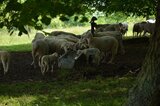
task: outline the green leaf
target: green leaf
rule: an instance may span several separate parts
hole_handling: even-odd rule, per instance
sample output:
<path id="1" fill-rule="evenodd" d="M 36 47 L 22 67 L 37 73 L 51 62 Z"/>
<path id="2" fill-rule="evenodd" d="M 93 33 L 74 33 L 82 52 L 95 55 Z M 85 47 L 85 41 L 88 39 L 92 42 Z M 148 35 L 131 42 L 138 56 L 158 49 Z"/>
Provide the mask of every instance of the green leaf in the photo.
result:
<path id="1" fill-rule="evenodd" d="M 74 19 L 74 21 L 77 21 L 78 20 L 78 16 L 75 16 Z"/>
<path id="2" fill-rule="evenodd" d="M 89 21 L 87 17 L 83 16 L 85 17 L 81 17 L 83 18 L 79 21 L 82 23 L 84 22 L 88 22 Z"/>
<path id="3" fill-rule="evenodd" d="M 60 15 L 60 20 L 63 21 L 69 21 L 69 18 L 65 17 L 67 16 L 62 15 L 61 17 Z"/>
<path id="4" fill-rule="evenodd" d="M 45 24 L 45 25 L 49 25 L 51 22 L 51 18 L 47 17 L 48 16 L 43 16 L 41 20 L 41 22 Z"/>

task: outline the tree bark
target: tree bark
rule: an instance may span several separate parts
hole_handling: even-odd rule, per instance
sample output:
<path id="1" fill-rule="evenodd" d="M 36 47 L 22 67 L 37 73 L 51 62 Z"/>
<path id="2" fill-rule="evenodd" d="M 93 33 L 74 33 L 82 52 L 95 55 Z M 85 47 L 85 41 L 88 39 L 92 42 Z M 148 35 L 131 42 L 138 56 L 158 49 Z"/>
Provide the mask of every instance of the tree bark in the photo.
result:
<path id="1" fill-rule="evenodd" d="M 139 74 L 137 78 L 137 81 L 135 85 L 131 89 L 129 93 L 129 96 L 127 102 L 123 105 L 126 106 L 160 106 L 160 0 L 157 1 L 157 6 L 156 10 L 157 10 L 156 18 L 155 31 L 153 35 L 151 37 L 150 41 L 150 45 L 149 47 L 143 63 L 141 72 Z"/>

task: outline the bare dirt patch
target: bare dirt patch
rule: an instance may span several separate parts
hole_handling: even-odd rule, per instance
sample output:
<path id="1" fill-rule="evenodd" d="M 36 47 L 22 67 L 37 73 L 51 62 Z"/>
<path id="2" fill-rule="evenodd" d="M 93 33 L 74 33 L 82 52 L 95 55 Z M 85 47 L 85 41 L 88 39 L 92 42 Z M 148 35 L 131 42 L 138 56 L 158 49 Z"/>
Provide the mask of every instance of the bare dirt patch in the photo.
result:
<path id="1" fill-rule="evenodd" d="M 149 39 L 146 37 L 142 37 L 144 38 L 137 38 L 126 40 L 124 42 L 124 46 L 126 51 L 125 55 L 117 55 L 116 59 L 114 60 L 115 64 L 101 64 L 101 65 L 97 67 L 95 66 L 83 67 L 83 65 L 82 65 L 78 68 L 74 68 L 71 72 L 68 77 L 70 79 L 74 79 L 82 77 L 92 78 L 98 75 L 105 77 L 116 76 L 120 76 L 124 75 L 130 71 L 140 70 L 141 66 L 145 56 L 149 43 Z M 44 76 L 42 76 L 39 68 L 35 69 L 30 65 L 32 61 L 32 59 L 31 52 L 13 52 L 11 53 L 12 57 L 10 68 L 8 73 L 6 74 L 8 75 L 3 76 L 3 72 L 1 67 L 0 72 L 0 82 L 20 81 L 26 81 L 53 80 L 58 79 L 58 72 L 56 72 L 61 70 L 56 69 L 54 74 L 49 73 Z"/>

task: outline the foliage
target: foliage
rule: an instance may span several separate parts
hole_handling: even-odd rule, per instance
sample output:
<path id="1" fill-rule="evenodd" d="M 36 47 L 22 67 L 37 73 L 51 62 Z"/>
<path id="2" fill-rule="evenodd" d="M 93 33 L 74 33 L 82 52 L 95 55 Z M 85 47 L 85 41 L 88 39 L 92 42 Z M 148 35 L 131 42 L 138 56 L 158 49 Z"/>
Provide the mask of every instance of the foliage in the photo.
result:
<path id="1" fill-rule="evenodd" d="M 50 24 L 52 19 L 58 16 L 59 16 L 62 21 L 68 21 L 70 16 L 74 16 L 75 21 L 79 20 L 79 22 L 81 22 L 88 21 L 88 17 L 85 16 L 85 13 L 88 12 L 94 13 L 96 11 L 102 11 L 106 14 L 110 14 L 114 12 L 123 12 L 123 13 L 128 15 L 132 12 L 134 16 L 135 15 L 141 16 L 139 15 L 148 16 L 154 14 L 155 14 L 155 12 L 156 0 L 146 0 L 148 1 L 142 0 L 92 0 L 44 0 L 1 0 L 0 3 L 0 9 L 1 7 L 0 16 L 0 28 L 6 26 L 11 35 L 15 29 L 19 29 L 19 34 L 17 35 L 22 35 L 22 33 L 28 34 L 27 27 L 25 26 L 32 26 L 36 29 L 42 30 L 41 29 L 43 28 L 43 24 L 48 25 Z M 78 15 L 81 15 L 80 20 L 78 16 Z"/>

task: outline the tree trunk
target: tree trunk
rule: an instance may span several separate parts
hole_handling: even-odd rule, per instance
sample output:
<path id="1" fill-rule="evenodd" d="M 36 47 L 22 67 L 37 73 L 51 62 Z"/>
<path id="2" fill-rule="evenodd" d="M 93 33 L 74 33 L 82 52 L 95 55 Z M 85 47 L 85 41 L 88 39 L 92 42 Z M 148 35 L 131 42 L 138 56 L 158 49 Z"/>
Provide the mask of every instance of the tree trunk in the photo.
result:
<path id="1" fill-rule="evenodd" d="M 160 0 L 158 0 L 157 3 L 158 4 L 156 9 L 157 9 L 156 19 L 155 30 L 154 34 L 151 37 L 150 41 L 150 45 L 142 66 L 142 69 L 138 76 L 137 81 L 133 88 L 131 88 L 127 102 L 123 105 L 126 106 L 160 106 Z"/>

